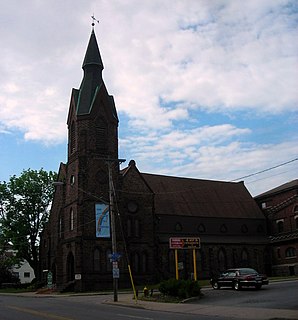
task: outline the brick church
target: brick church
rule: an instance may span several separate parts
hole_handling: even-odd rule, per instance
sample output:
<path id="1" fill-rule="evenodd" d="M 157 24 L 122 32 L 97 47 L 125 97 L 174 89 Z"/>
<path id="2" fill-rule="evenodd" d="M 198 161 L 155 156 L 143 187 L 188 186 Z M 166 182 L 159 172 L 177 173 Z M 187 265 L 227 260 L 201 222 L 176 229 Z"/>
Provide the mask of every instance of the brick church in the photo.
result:
<path id="1" fill-rule="evenodd" d="M 41 271 L 50 270 L 53 276 L 53 281 L 58 290 L 71 289 L 78 291 L 99 290 L 112 287 L 113 278 L 119 277 L 119 288 L 129 287 L 130 281 L 128 266 L 129 265 L 136 285 L 145 285 L 175 276 L 176 270 L 174 250 L 169 247 L 169 239 L 173 237 L 200 237 L 201 245 L 196 251 L 195 260 L 192 250 L 177 250 L 179 265 L 179 278 L 192 278 L 195 264 L 198 279 L 207 279 L 212 274 L 229 267 L 240 266 L 251 266 L 264 273 L 270 261 L 265 217 L 242 182 L 237 183 L 186 178 L 143 173 L 138 169 L 135 160 L 130 160 L 125 168 L 121 170 L 118 152 L 118 127 L 119 121 L 113 97 L 109 94 L 102 77 L 104 67 L 94 31 L 92 30 L 83 63 L 83 78 L 79 89 L 72 90 L 67 121 L 68 131 L 68 149 L 67 162 L 60 165 L 49 221 L 42 232 L 40 250 Z M 113 231 L 117 252 L 113 252 L 112 239 Z M 120 274 L 114 275 L 115 261 Z M 113 203 L 113 208 L 109 208 L 109 203 Z"/>

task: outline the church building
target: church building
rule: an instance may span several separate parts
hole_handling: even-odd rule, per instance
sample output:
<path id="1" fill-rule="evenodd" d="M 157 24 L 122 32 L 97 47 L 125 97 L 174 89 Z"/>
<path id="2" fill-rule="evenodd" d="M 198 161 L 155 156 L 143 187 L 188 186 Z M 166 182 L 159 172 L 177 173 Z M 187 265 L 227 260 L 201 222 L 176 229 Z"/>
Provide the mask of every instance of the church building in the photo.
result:
<path id="1" fill-rule="evenodd" d="M 118 154 L 118 128 L 119 120 L 113 97 L 109 94 L 102 77 L 104 67 L 95 34 L 93 28 L 83 62 L 83 78 L 79 89 L 72 90 L 67 121 L 68 131 L 68 149 L 67 162 L 60 164 L 50 216 L 41 236 L 40 253 L 41 271 L 51 271 L 54 283 L 58 290 L 88 291 L 112 288 L 113 279 L 118 278 L 119 288 L 130 287 L 130 269 L 135 285 L 145 285 L 176 276 L 190 280 L 196 274 L 198 279 L 207 279 L 213 274 L 228 268 L 245 266 L 255 268 L 264 273 L 270 262 L 265 218 L 262 212 L 242 182 L 226 182 L 167 176 L 141 172 L 134 160 L 129 160 L 125 169 L 120 169 L 121 160 Z M 172 238 L 182 239 L 189 238 L 200 239 L 200 245 L 194 249 L 180 248 L 176 251 L 169 245 Z"/>

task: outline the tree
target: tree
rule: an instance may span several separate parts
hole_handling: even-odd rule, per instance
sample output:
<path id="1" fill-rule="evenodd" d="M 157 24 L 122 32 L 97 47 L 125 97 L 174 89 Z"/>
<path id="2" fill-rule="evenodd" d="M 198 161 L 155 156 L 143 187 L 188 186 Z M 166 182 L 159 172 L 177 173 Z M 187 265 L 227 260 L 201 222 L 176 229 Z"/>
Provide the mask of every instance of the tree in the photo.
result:
<path id="1" fill-rule="evenodd" d="M 0 182 L 0 240 L 3 246 L 8 243 L 13 244 L 13 248 L 16 252 L 16 257 L 21 261 L 25 259 L 33 269 L 36 275 L 38 274 L 39 252 L 39 235 L 48 219 L 49 215 L 50 207 L 54 191 L 53 182 L 56 180 L 57 174 L 51 171 L 47 172 L 42 169 L 38 171 L 29 169 L 23 171 L 19 177 L 13 175 L 8 182 Z"/>

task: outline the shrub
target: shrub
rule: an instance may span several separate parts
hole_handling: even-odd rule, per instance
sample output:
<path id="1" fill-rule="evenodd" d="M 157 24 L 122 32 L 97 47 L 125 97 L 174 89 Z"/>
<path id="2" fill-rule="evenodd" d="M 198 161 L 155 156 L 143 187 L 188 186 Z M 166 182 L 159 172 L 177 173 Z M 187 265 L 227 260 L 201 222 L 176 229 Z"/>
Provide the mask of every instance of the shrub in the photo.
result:
<path id="1" fill-rule="evenodd" d="M 182 299 L 199 296 L 200 294 L 200 287 L 197 281 L 187 280 L 182 280 L 171 279 L 160 282 L 159 291 L 164 295 L 175 297 Z"/>

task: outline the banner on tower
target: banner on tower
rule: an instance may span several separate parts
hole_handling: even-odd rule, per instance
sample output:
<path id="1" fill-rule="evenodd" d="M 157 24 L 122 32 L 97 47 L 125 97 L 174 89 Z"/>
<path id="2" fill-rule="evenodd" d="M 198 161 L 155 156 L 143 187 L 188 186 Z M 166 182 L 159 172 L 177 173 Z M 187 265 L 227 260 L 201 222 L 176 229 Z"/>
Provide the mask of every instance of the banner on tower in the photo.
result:
<path id="1" fill-rule="evenodd" d="M 109 205 L 101 203 L 95 205 L 96 231 L 96 237 L 103 238 L 109 238 L 110 236 L 110 220 L 109 209 Z"/>

